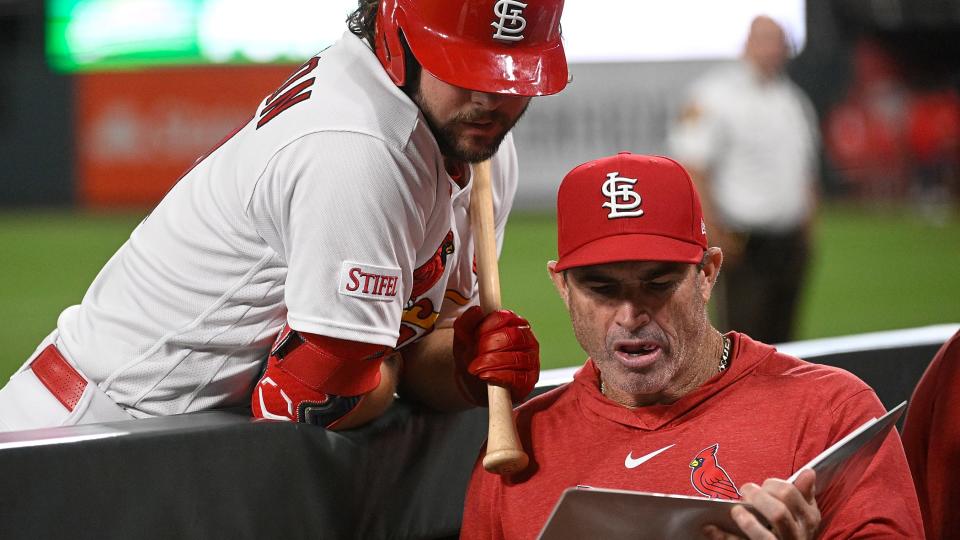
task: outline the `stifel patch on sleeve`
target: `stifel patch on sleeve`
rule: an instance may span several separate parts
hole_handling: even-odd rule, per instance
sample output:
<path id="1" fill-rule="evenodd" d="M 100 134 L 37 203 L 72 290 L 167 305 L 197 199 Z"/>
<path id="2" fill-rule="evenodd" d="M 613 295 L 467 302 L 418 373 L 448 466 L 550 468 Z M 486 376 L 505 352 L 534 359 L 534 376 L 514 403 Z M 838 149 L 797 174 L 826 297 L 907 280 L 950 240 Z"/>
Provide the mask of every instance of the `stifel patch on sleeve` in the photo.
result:
<path id="1" fill-rule="evenodd" d="M 397 297 L 400 280 L 401 268 L 379 266 L 351 261 L 344 261 L 341 266 L 338 290 L 340 294 L 376 301 L 389 301 Z"/>

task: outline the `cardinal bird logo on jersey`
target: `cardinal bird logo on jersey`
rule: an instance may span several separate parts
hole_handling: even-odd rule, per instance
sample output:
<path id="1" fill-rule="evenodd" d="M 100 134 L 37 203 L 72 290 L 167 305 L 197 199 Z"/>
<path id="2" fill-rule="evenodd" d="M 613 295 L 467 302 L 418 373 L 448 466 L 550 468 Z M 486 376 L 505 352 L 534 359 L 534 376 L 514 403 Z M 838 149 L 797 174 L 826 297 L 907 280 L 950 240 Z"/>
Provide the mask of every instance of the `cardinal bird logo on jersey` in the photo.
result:
<path id="1" fill-rule="evenodd" d="M 716 455 L 720 444 L 715 444 L 700 451 L 689 465 L 691 469 L 691 483 L 696 490 L 705 497 L 719 499 L 739 500 L 741 498 L 738 490 L 727 472 L 719 465 Z"/>
<path id="2" fill-rule="evenodd" d="M 448 256 L 455 252 L 454 237 L 452 231 L 448 232 L 433 256 L 421 266 L 414 270 L 412 292 L 405 306 L 399 331 L 398 347 L 402 346 L 422 332 L 430 333 L 438 316 L 438 308 L 429 297 L 420 298 L 429 290 L 438 283 L 445 270 Z"/>
<path id="3" fill-rule="evenodd" d="M 416 299 L 434 286 L 439 280 L 443 274 L 448 256 L 454 253 L 455 249 L 454 242 L 453 231 L 449 231 L 434 255 L 429 260 L 419 267 L 413 272 L 413 288 L 410 299 L 411 301 Z"/>

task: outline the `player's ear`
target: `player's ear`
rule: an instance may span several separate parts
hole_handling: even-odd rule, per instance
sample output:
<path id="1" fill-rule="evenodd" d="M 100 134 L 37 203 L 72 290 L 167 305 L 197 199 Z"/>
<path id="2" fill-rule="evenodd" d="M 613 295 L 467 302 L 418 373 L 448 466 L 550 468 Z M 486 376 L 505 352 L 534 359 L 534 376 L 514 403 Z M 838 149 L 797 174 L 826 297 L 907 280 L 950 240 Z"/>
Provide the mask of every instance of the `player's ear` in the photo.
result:
<path id="1" fill-rule="evenodd" d="M 569 308 L 568 296 L 569 296 L 568 284 L 564 274 L 561 270 L 559 273 L 556 269 L 557 261 L 552 260 L 547 263 L 548 273 L 558 293 L 566 306 Z"/>

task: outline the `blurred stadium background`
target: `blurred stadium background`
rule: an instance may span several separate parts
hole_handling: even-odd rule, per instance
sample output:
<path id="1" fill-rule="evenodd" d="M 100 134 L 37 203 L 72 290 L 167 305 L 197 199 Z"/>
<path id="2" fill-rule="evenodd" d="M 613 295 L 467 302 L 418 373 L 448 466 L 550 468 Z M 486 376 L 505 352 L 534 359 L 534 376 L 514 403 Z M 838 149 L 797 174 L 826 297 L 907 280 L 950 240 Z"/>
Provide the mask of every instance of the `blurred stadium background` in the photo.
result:
<path id="1" fill-rule="evenodd" d="M 510 223 L 501 266 L 504 303 L 529 317 L 542 341 L 544 368 L 579 364 L 583 357 L 546 275 L 545 262 L 555 256 L 554 189 L 564 173 L 578 163 L 620 150 L 662 154 L 666 127 L 678 107 L 684 85 L 707 68 L 737 56 L 750 17 L 763 11 L 785 22 L 797 52 L 789 72 L 813 99 L 823 127 L 822 178 L 825 204 L 818 221 L 815 262 L 803 302 L 797 338 L 814 338 L 960 321 L 960 66 L 960 0 L 817 0 L 720 2 L 683 0 L 668 3 L 631 0 L 567 0 L 564 24 L 574 83 L 560 95 L 538 100 L 515 131 L 523 175 L 516 210 Z M 98 270 L 181 173 L 199 156 L 248 117 L 254 106 L 303 60 L 338 37 L 354 0 L 273 0 L 267 14 L 252 0 L 0 0 L 0 303 L 0 378 L 10 374 L 54 326 L 60 310 L 79 301 Z"/>

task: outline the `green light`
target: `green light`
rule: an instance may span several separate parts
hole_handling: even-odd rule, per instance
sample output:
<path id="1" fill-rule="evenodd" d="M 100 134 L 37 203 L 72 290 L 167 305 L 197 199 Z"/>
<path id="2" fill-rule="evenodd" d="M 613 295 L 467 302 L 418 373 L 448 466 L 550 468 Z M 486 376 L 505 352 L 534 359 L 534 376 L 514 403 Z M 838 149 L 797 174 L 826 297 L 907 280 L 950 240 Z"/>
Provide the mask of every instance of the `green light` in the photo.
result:
<path id="1" fill-rule="evenodd" d="M 356 0 L 276 0 L 266 3 L 261 0 L 47 0 L 47 58 L 54 68 L 64 72 L 140 68 L 162 65 L 189 65 L 219 63 L 292 63 L 301 62 L 335 41 L 345 29 L 344 19 L 356 7 Z"/>

